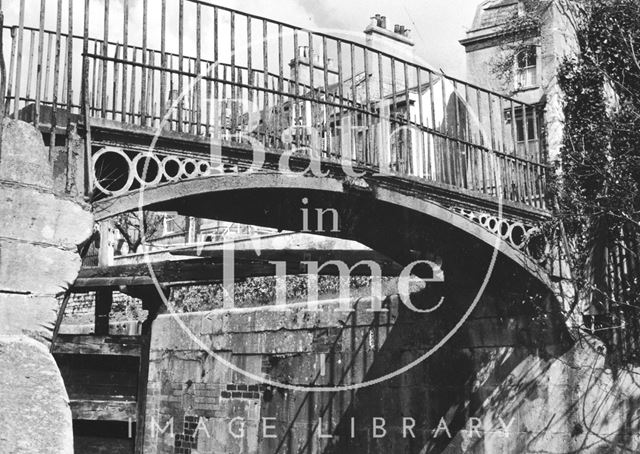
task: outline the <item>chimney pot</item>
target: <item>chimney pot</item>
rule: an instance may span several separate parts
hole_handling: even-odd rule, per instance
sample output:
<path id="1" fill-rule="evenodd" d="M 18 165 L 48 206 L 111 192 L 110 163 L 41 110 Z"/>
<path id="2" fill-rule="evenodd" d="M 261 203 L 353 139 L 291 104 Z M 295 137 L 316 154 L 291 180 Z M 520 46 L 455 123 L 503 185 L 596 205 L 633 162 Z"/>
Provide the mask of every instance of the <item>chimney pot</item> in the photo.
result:
<path id="1" fill-rule="evenodd" d="M 386 16 L 381 16 L 380 22 L 379 26 L 382 28 L 386 29 L 387 25 L 387 20 Z"/>

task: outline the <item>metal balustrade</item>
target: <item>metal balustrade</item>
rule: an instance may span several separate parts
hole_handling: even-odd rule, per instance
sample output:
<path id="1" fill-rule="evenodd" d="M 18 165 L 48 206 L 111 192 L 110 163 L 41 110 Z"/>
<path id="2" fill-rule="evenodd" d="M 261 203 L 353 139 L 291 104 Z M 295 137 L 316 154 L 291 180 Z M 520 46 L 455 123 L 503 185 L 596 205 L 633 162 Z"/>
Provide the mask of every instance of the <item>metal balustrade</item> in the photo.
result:
<path id="1" fill-rule="evenodd" d="M 539 110 L 532 106 L 445 75 L 358 41 L 316 32 L 198 0 L 124 1 L 106 0 L 21 0 L 5 12 L 4 53 L 8 58 L 6 112 L 59 135 L 61 127 L 71 127 L 71 120 L 59 125 L 62 117 L 91 123 L 92 119 L 110 120 L 124 124 L 238 142 L 259 143 L 272 150 L 316 153 L 323 159 L 350 162 L 379 171 L 415 178 L 545 209 L 546 171 Z"/>

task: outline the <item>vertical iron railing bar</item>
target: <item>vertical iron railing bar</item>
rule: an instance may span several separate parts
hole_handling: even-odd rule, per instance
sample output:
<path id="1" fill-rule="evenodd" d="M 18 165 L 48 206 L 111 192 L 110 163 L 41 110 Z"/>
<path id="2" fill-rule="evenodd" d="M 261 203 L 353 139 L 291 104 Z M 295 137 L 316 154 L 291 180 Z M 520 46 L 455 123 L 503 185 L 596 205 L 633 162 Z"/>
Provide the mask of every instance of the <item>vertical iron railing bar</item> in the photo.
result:
<path id="1" fill-rule="evenodd" d="M 68 61 L 67 56 L 65 50 L 65 54 L 63 57 L 63 66 L 61 75 L 62 81 L 62 100 L 61 105 L 66 107 L 67 89 L 67 84 L 68 80 L 66 76 L 68 69 Z M 68 34 L 66 40 L 68 45 Z M 66 51 L 66 45 L 65 48 Z"/>
<path id="2" fill-rule="evenodd" d="M 278 81 L 280 96 L 279 94 L 278 111 L 277 113 L 278 123 L 276 136 L 276 140 L 279 144 L 281 129 L 284 118 L 284 98 L 283 94 L 284 88 L 284 48 L 283 33 L 284 33 L 282 24 L 278 24 L 278 63 L 279 67 L 278 76 Z"/>
<path id="3" fill-rule="evenodd" d="M 204 130 L 204 136 L 210 137 L 212 133 L 211 113 L 212 105 L 212 88 L 210 79 L 206 79 L 206 89 L 205 106 L 206 110 Z M 204 69 L 202 71 L 205 76 L 210 76 L 215 64 L 208 61 L 206 61 L 204 65 Z"/>
<path id="4" fill-rule="evenodd" d="M 38 61 L 37 65 L 36 88 L 35 110 L 34 117 L 34 126 L 38 129 L 40 120 L 40 107 L 41 97 L 42 81 L 44 42 L 44 33 L 45 11 L 45 0 L 41 0 L 40 7 L 39 29 L 38 40 Z"/>
<path id="5" fill-rule="evenodd" d="M 168 64 L 166 52 L 166 43 L 167 25 L 166 14 L 167 16 L 166 0 L 162 0 L 161 7 L 161 44 L 160 57 L 161 61 L 160 66 L 164 68 L 168 67 Z M 160 76 L 160 110 L 159 115 L 161 125 L 162 124 L 167 114 L 167 75 L 165 71 L 161 71 Z"/>
<path id="6" fill-rule="evenodd" d="M 10 107 L 11 101 L 13 98 L 13 104 L 15 107 L 16 99 L 15 101 L 16 95 L 12 96 L 13 85 L 15 80 L 14 71 L 16 71 L 17 36 L 17 27 L 14 26 L 10 28 L 11 44 L 11 53 L 10 58 L 9 71 L 7 77 L 8 80 L 7 85 L 6 100 L 4 108 L 4 116 L 6 117 L 11 112 Z"/>
<path id="7" fill-rule="evenodd" d="M 498 141 L 495 135 L 496 134 L 493 110 L 493 103 L 492 96 L 489 92 L 487 95 L 488 103 L 488 109 L 490 128 L 490 148 L 495 150 L 499 150 L 504 152 L 504 145 L 505 141 L 504 134 L 502 134 L 503 127 L 501 125 L 501 134 L 500 141 Z M 499 107 L 501 114 L 498 118 L 503 118 L 502 111 L 501 99 L 500 102 Z"/>
<path id="8" fill-rule="evenodd" d="M 315 54 L 313 42 L 314 36 L 313 32 L 307 32 L 308 46 L 308 56 L 309 78 L 309 86 L 311 87 L 309 95 L 311 100 L 315 99 L 315 84 L 314 80 L 315 60 Z M 313 113 L 311 116 L 313 122 Z"/>
<path id="9" fill-rule="evenodd" d="M 128 55 L 128 36 L 129 30 L 128 26 L 129 18 L 129 0 L 122 0 L 123 14 L 123 60 L 127 61 Z M 122 122 L 126 122 L 126 114 L 128 77 L 127 65 L 122 65 L 122 92 L 121 109 L 122 107 L 121 118 Z"/>
<path id="10" fill-rule="evenodd" d="M 60 70 L 61 34 L 62 12 L 62 0 L 58 0 L 57 4 L 56 21 L 56 27 L 55 44 L 56 42 L 53 79 L 53 88 L 52 86 L 53 93 L 51 113 L 51 122 L 49 152 L 49 159 L 52 159 L 56 140 L 57 117 L 58 97 L 58 85 Z"/>
<path id="11" fill-rule="evenodd" d="M 507 130 L 506 117 L 506 113 L 504 105 L 504 100 L 502 97 L 498 97 L 498 107 L 499 111 L 498 120 L 500 127 L 500 136 L 501 142 L 500 146 L 496 145 L 491 148 L 501 152 L 505 155 L 509 154 L 507 143 L 506 128 Z M 492 120 L 493 122 L 493 117 L 490 117 Z"/>
<path id="12" fill-rule="evenodd" d="M 119 90 L 118 92 L 120 77 L 119 78 L 120 70 L 120 64 L 118 63 L 120 60 L 120 50 L 121 46 L 118 42 L 115 49 L 115 53 L 113 76 L 112 109 L 112 113 L 111 117 L 115 122 L 118 111 L 117 104 L 119 96 L 118 97 Z M 125 63 L 122 63 L 123 68 Z"/>
<path id="13" fill-rule="evenodd" d="M 422 91 L 422 72 L 420 67 L 416 66 L 416 93 L 418 100 L 418 119 L 417 123 L 422 126 L 424 123 L 424 111 Z M 427 174 L 427 164 L 426 145 L 424 139 L 424 133 L 419 130 L 419 141 L 418 139 L 419 148 L 416 152 L 420 171 L 422 177 L 425 178 Z"/>
<path id="14" fill-rule="evenodd" d="M 431 126 L 433 130 L 437 129 L 436 119 L 435 104 L 434 77 L 433 71 L 428 71 L 429 79 L 429 85 L 431 105 L 431 116 L 432 124 Z"/>
<path id="15" fill-rule="evenodd" d="M 518 157 L 517 144 L 518 142 L 517 119 L 514 101 L 510 100 L 509 105 L 512 120 L 511 124 L 512 146 L 512 157 Z M 511 178 L 515 178 L 515 200 L 520 201 L 520 183 L 516 166 L 517 165 L 515 160 L 512 160 L 513 164 Z M 514 183 L 512 182 L 512 188 Z"/>
<path id="16" fill-rule="evenodd" d="M 68 117 L 67 121 L 66 136 L 67 165 L 66 172 L 66 178 L 65 191 L 70 194 L 75 186 L 73 167 L 74 169 L 74 157 L 72 151 L 72 143 L 71 138 L 72 132 L 75 127 L 71 120 L 71 116 L 73 112 L 73 25 L 74 15 L 73 6 L 74 0 L 69 0 L 68 5 L 68 27 L 67 50 L 67 72 L 66 76 L 67 94 L 66 108 Z"/>
<path id="17" fill-rule="evenodd" d="M 322 151 L 323 153 L 327 152 L 331 158 L 333 153 L 332 144 L 332 139 L 330 125 L 330 112 L 328 106 L 325 104 L 323 108 L 324 112 L 323 118 L 325 123 L 323 129 L 325 137 L 324 145 Z M 327 38 L 322 36 L 323 56 L 323 87 L 324 97 L 326 101 L 329 101 L 329 84 L 328 69 L 329 61 L 328 57 Z"/>
<path id="18" fill-rule="evenodd" d="M 189 120 L 191 124 L 189 131 L 192 134 L 199 135 L 199 130 L 198 111 L 199 105 L 198 101 L 199 85 L 199 81 L 198 77 L 200 74 L 200 70 L 197 64 L 199 59 L 192 57 L 189 61 L 189 66 L 194 76 L 188 79 L 189 95 L 190 104 L 189 109 Z"/>
<path id="19" fill-rule="evenodd" d="M 102 97 L 101 101 L 101 105 L 102 113 L 101 111 L 102 118 L 106 118 L 107 100 L 107 94 L 106 90 L 107 82 L 107 77 L 108 65 L 107 61 L 103 61 L 102 66 L 102 86 L 101 93 Z M 103 41 L 103 55 L 108 58 L 108 46 L 109 24 L 109 14 L 110 0 L 105 0 L 104 11 L 104 18 Z"/>
<path id="20" fill-rule="evenodd" d="M 32 70 L 33 66 L 35 41 L 35 37 L 36 31 L 29 31 L 29 53 L 27 68 L 27 78 L 25 99 L 27 102 L 32 100 L 33 98 L 31 94 L 32 86 L 32 78 L 34 71 Z"/>
<path id="21" fill-rule="evenodd" d="M 335 113 L 337 109 L 333 108 L 334 116 L 333 120 L 334 124 L 334 128 L 336 132 L 338 147 L 337 154 L 335 149 L 334 152 L 337 155 L 336 158 L 341 159 L 343 155 L 344 146 L 343 141 L 345 133 L 342 122 L 343 112 L 345 112 L 344 101 L 344 80 L 342 60 L 343 60 L 342 44 L 342 40 L 338 39 L 336 41 L 337 64 L 338 80 L 338 86 L 337 88 L 339 101 L 338 102 L 339 106 L 337 112 L 337 116 Z M 337 124 L 339 120 L 341 124 Z"/>
<path id="22" fill-rule="evenodd" d="M 356 113 L 350 127 L 353 129 L 349 132 L 350 148 L 350 160 L 358 162 L 357 140 L 360 123 L 360 116 Z M 355 60 L 355 47 L 353 43 L 350 43 L 350 52 L 349 56 L 350 60 L 351 82 L 352 107 L 355 109 L 357 106 L 357 88 L 356 83 Z"/>
<path id="23" fill-rule="evenodd" d="M 253 62 L 252 49 L 253 45 L 252 30 L 252 20 L 249 16 L 246 18 L 247 30 L 246 28 L 247 39 L 247 86 L 252 87 L 254 83 L 253 72 Z M 251 116 L 253 112 L 254 108 L 254 91 L 251 87 L 247 90 L 248 102 L 248 115 Z M 246 123 L 249 124 L 249 116 Z"/>
<path id="24" fill-rule="evenodd" d="M 476 96 L 477 112 L 476 116 L 477 128 L 478 144 L 484 147 L 487 142 L 486 138 L 483 133 L 484 131 L 482 120 L 483 116 L 482 113 L 482 104 L 481 91 L 476 90 Z"/>
<path id="25" fill-rule="evenodd" d="M 371 155 L 372 155 L 370 139 L 370 132 L 372 123 L 372 119 L 369 113 L 371 108 L 370 69 L 368 49 L 363 50 L 364 74 L 365 100 L 365 110 L 367 113 L 363 115 L 363 132 L 362 130 L 363 138 L 363 161 L 370 165 L 372 160 Z"/>
<path id="26" fill-rule="evenodd" d="M 156 124 L 156 120 L 161 121 L 161 117 L 160 113 L 156 113 L 159 106 L 156 100 L 156 88 L 157 84 L 156 73 L 159 77 L 158 71 L 151 70 L 147 75 L 147 89 L 150 93 L 150 96 L 148 96 L 147 112 L 150 112 L 148 116 L 149 116 L 150 124 L 152 126 Z M 155 65 L 156 58 L 157 52 L 153 51 L 149 53 L 149 57 L 148 64 Z"/>
<path id="27" fill-rule="evenodd" d="M 218 82 L 214 82 L 213 87 L 214 92 L 213 96 L 212 115 L 213 130 L 212 135 L 217 138 L 220 138 L 220 122 L 219 112 L 220 107 L 219 96 L 219 86 Z M 217 79 L 219 71 L 218 72 L 219 64 L 219 17 L 218 8 L 214 6 L 214 22 L 213 26 L 214 36 L 214 77 Z"/>
<path id="28" fill-rule="evenodd" d="M 18 53 L 16 63 L 16 81 L 14 109 L 15 109 L 14 118 L 17 119 L 20 108 L 21 86 L 22 78 L 21 80 L 22 66 L 22 47 L 24 36 L 24 21 L 25 7 L 24 0 L 20 0 L 20 10 L 18 22 L 18 46 L 17 44 Z"/>
<path id="29" fill-rule="evenodd" d="M 147 78 L 148 76 L 146 66 L 148 59 L 147 51 L 148 39 L 148 0 L 143 0 L 142 13 L 142 63 L 143 65 L 141 69 L 141 88 L 140 111 L 140 121 L 142 126 L 147 126 L 148 103 L 149 95 L 147 92 Z"/>
<path id="30" fill-rule="evenodd" d="M 297 126 L 300 122 L 302 106 L 301 105 L 297 98 L 300 94 L 299 77 L 299 69 L 300 65 L 299 56 L 299 41 L 298 30 L 294 28 L 293 30 L 294 60 L 293 74 L 294 80 L 294 95 L 296 100 L 292 101 L 293 105 L 291 110 L 293 118 L 294 144 L 296 148 L 300 146 L 300 132 Z"/>
<path id="31" fill-rule="evenodd" d="M 314 34 L 309 31 L 307 32 L 308 49 L 309 87 L 310 85 L 309 95 L 309 102 L 305 104 L 305 108 L 308 107 L 309 111 L 307 118 L 309 118 L 309 124 L 304 126 L 309 128 L 307 133 L 305 133 L 305 138 L 308 146 L 311 147 L 315 146 L 316 131 L 314 102 L 315 103 L 320 97 L 316 95 L 316 90 L 314 77 L 315 65 Z"/>
<path id="32" fill-rule="evenodd" d="M 395 144 L 395 154 L 393 157 L 394 161 L 390 161 L 390 165 L 393 162 L 395 172 L 400 172 L 400 145 L 398 142 L 398 135 L 393 133 L 398 129 L 400 116 L 397 95 L 398 91 L 397 87 L 396 58 L 390 58 L 391 70 L 391 83 L 392 103 L 392 107 L 390 110 L 390 136 L 394 138 L 390 145 L 390 146 L 393 151 Z"/>
<path id="33" fill-rule="evenodd" d="M 178 75 L 178 93 L 171 92 L 171 100 L 173 106 L 177 101 L 177 115 L 178 113 L 177 129 L 179 132 L 183 132 L 184 126 L 183 122 L 184 118 L 184 101 L 183 96 L 184 82 L 183 75 Z M 184 0 L 179 0 L 178 25 L 178 48 L 179 46 L 178 68 L 180 71 L 184 71 Z"/>
<path id="34" fill-rule="evenodd" d="M 264 93 L 264 120 L 263 120 L 265 139 L 266 145 L 269 146 L 271 138 L 270 133 L 270 124 L 272 117 L 271 108 L 269 104 L 268 89 L 269 68 L 268 55 L 268 20 L 262 20 L 263 67 L 263 82 L 265 90 Z"/>
<path id="35" fill-rule="evenodd" d="M 476 186 L 475 181 L 475 172 L 478 166 L 474 165 L 474 160 L 477 154 L 477 150 L 475 147 L 471 147 L 464 145 L 464 157 L 463 166 L 464 178 L 466 182 L 466 188 L 469 189 L 475 190 Z M 463 139 L 467 142 L 474 142 L 471 130 L 471 121 L 470 117 L 472 113 L 470 108 L 471 102 L 470 104 L 469 86 L 465 83 L 464 97 L 465 95 L 464 104 L 464 117 L 463 132 L 464 136 Z"/>
<path id="36" fill-rule="evenodd" d="M 405 127 L 402 133 L 404 151 L 403 149 L 404 172 L 410 175 L 414 171 L 413 166 L 413 157 L 412 155 L 413 151 L 410 147 L 410 137 L 411 139 L 410 128 L 411 121 L 410 114 L 411 114 L 409 84 L 410 82 L 407 63 L 403 62 L 405 106 L 405 113 L 404 117 L 406 122 Z"/>
<path id="37" fill-rule="evenodd" d="M 201 112 L 202 106 L 201 99 L 202 95 L 201 86 L 201 79 L 197 78 L 202 74 L 202 14 L 201 5 L 197 3 L 196 8 L 196 58 L 195 67 L 196 65 L 195 73 L 197 74 L 195 82 L 196 83 L 195 92 L 196 97 L 194 118 L 195 124 L 195 134 L 200 136 L 201 132 L 202 115 Z"/>
<path id="38" fill-rule="evenodd" d="M 231 131 L 232 137 L 235 137 L 237 132 L 237 104 L 238 92 L 236 60 L 235 31 L 235 13 L 231 11 L 230 20 L 230 58 L 231 62 L 230 75 L 231 82 L 230 86 L 231 96 Z"/>
<path id="39" fill-rule="evenodd" d="M 434 166 L 436 174 L 435 177 L 437 181 L 445 181 L 445 171 L 444 154 L 442 150 L 442 146 L 439 146 L 439 143 L 445 143 L 436 136 L 432 135 L 434 147 Z M 436 117 L 436 105 L 435 98 L 436 94 L 435 87 L 435 75 L 432 71 L 428 71 L 429 77 L 429 84 L 431 103 L 431 127 L 434 132 L 438 129 Z M 442 82 L 442 78 L 440 78 L 441 84 Z"/>
<path id="40" fill-rule="evenodd" d="M 457 82 L 453 81 L 452 83 L 453 87 L 452 95 L 451 99 L 453 103 L 454 126 L 451 128 L 453 136 L 457 138 L 460 137 L 459 101 L 458 86 Z M 453 177 L 454 185 L 460 187 L 464 187 L 460 179 L 461 175 L 460 158 L 460 152 L 459 143 L 449 143 L 452 147 L 451 152 L 453 156 Z"/>
<path id="41" fill-rule="evenodd" d="M 389 169 L 382 169 L 382 166 L 389 163 L 385 163 L 382 155 L 385 151 L 384 149 L 385 145 L 384 128 L 384 124 L 390 120 L 385 118 L 386 113 L 385 108 L 384 77 L 383 58 L 381 52 L 376 52 L 377 56 L 378 75 L 379 103 L 378 109 L 379 123 L 379 146 L 376 155 L 374 159 L 380 167 L 381 172 Z"/>
<path id="42" fill-rule="evenodd" d="M 492 146 L 492 148 L 500 151 L 504 157 L 500 161 L 500 168 L 498 169 L 501 175 L 502 190 L 503 196 L 506 196 L 507 186 L 504 180 L 505 167 L 507 162 L 506 157 L 507 153 L 506 126 L 506 116 L 504 108 L 503 98 L 499 97 L 498 100 L 498 119 L 500 126 L 500 146 Z M 490 120 L 492 124 L 492 131 L 494 122 L 491 108 L 490 115 Z M 491 107 L 493 104 L 490 98 Z M 494 174 L 496 171 L 494 168 Z M 496 188 L 497 191 L 500 188 Z"/>
<path id="43" fill-rule="evenodd" d="M 42 98 L 45 102 L 49 103 L 50 98 L 49 93 L 50 84 L 51 76 L 51 67 L 53 47 L 53 39 L 54 35 L 48 32 L 47 35 L 46 67 L 42 90 L 43 90 Z M 1 29 L 0 33 L 2 33 Z"/>
<path id="44" fill-rule="evenodd" d="M 83 97 L 82 108 L 83 117 L 85 125 L 84 144 L 84 194 L 87 199 L 91 197 L 93 189 L 92 154 L 92 143 L 90 117 L 91 113 L 89 86 L 89 59 L 88 55 L 89 43 L 90 11 L 90 0 L 85 0 L 84 5 L 83 56 L 83 75 L 81 95 Z M 97 41 L 94 41 L 94 49 L 97 45 Z M 94 75 L 96 66 L 94 62 Z"/>
<path id="45" fill-rule="evenodd" d="M 137 85 L 136 78 L 136 67 L 134 67 L 131 72 L 131 81 L 129 85 L 130 88 L 129 93 L 129 108 L 127 113 L 129 113 L 130 121 L 133 125 L 137 123 L 136 117 L 141 118 L 140 112 L 137 112 L 136 101 L 136 92 Z M 138 52 L 136 48 L 131 48 L 132 53 L 131 57 L 132 61 L 136 61 Z"/>
<path id="46" fill-rule="evenodd" d="M 481 91 L 477 90 L 476 89 L 477 112 L 478 134 L 478 143 L 482 146 L 486 146 L 487 142 L 487 138 L 484 134 L 484 126 L 482 122 L 483 115 L 482 114 L 482 102 Z M 488 194 L 487 182 L 486 173 L 486 153 L 482 150 L 480 150 L 480 170 L 479 168 L 480 173 L 482 188 L 482 193 Z M 490 143 L 490 137 L 489 140 Z"/>
<path id="47" fill-rule="evenodd" d="M 93 59 L 91 80 L 92 82 L 91 97 L 90 108 L 89 112 L 90 116 L 97 113 L 97 109 L 99 98 L 99 87 L 101 82 L 100 77 L 101 77 L 97 67 L 98 63 L 97 59 Z M 98 41 L 87 40 L 87 44 L 93 42 L 93 52 L 97 55 L 100 51 L 100 45 Z M 86 52 L 85 54 L 85 60 L 90 61 Z"/>
<path id="48" fill-rule="evenodd" d="M 522 109 L 523 113 L 523 129 L 524 127 L 523 136 L 525 145 L 524 146 L 524 157 L 527 162 L 530 158 L 529 147 L 529 132 L 528 128 L 529 126 L 528 117 L 529 111 L 526 105 L 522 104 L 520 108 Z M 522 168 L 522 172 L 524 191 L 524 195 L 523 200 L 530 205 L 532 205 L 532 201 L 530 188 L 529 181 L 529 167 L 528 163 L 521 163 L 519 168 Z"/>
<path id="49" fill-rule="evenodd" d="M 17 48 L 16 73 L 15 72 L 16 81 L 15 86 L 14 119 L 18 119 L 19 110 L 20 106 L 21 88 L 22 59 L 22 51 L 24 27 L 25 4 L 25 0 L 20 0 L 19 23 L 18 27 Z"/>
<path id="50" fill-rule="evenodd" d="M 537 138 L 536 151 L 536 162 L 531 166 L 533 170 L 534 174 L 532 180 L 532 192 L 536 191 L 535 192 L 534 197 L 534 207 L 541 207 L 543 195 L 539 187 L 540 176 L 538 173 L 539 167 L 534 164 L 543 162 L 540 156 L 542 145 L 541 143 L 542 139 L 540 132 L 538 128 L 538 111 L 537 106 L 533 106 L 533 123 L 534 133 Z"/>
<path id="51" fill-rule="evenodd" d="M 443 159 L 445 167 L 445 182 L 449 184 L 454 184 L 451 159 L 450 142 L 447 138 L 449 134 L 448 130 L 449 126 L 447 115 L 447 106 L 446 83 L 447 80 L 444 76 L 440 76 L 441 78 L 442 103 L 443 113 L 443 117 L 441 130 L 444 136 L 442 143 L 443 143 Z"/>

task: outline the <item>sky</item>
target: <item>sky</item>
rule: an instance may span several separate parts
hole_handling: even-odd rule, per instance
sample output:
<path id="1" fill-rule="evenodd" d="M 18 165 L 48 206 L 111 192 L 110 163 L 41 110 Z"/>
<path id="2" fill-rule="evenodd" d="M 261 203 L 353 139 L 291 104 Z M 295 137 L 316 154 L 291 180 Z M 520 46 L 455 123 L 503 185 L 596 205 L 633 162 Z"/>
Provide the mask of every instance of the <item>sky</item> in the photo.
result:
<path id="1" fill-rule="evenodd" d="M 470 26 L 479 0 L 278 0 L 274 1 L 260 0 L 218 0 L 217 3 L 241 10 L 306 27 L 314 30 L 329 29 L 338 29 L 361 35 L 365 27 L 370 21 L 370 17 L 377 13 L 388 16 L 388 28 L 392 28 L 394 23 L 404 25 L 412 30 L 412 36 L 416 44 L 416 54 L 432 67 L 443 70 L 449 75 L 465 78 L 465 59 L 464 50 L 458 41 L 464 37 L 465 32 Z"/>
<path id="2" fill-rule="evenodd" d="M 363 31 L 376 13 L 387 16 L 387 28 L 393 29 L 394 24 L 404 25 L 412 30 L 412 37 L 416 44 L 415 49 L 416 60 L 424 66 L 437 70 L 441 69 L 448 75 L 465 79 L 465 51 L 458 41 L 463 38 L 467 29 L 471 24 L 475 10 L 481 0 L 206 0 L 206 2 L 224 6 L 298 26 L 314 31 L 324 31 L 331 34 L 362 42 L 364 37 Z M 128 0 L 130 13 L 130 43 L 141 43 L 142 25 L 142 0 Z M 67 30 L 69 2 L 73 1 L 74 33 L 82 34 L 84 0 L 60 0 L 62 4 L 62 29 Z M 123 0 L 110 0 L 112 21 L 109 28 L 110 39 L 121 43 Z M 101 14 L 105 0 L 90 0 L 92 14 L 90 26 L 92 36 L 102 37 L 103 20 Z M 187 1 L 184 8 L 191 8 L 191 17 L 185 12 L 186 48 L 195 46 L 195 4 Z M 159 0 L 148 0 L 150 8 L 149 40 L 159 40 Z M 177 46 L 177 20 L 171 20 L 177 13 L 177 0 L 170 0 L 166 3 L 174 10 L 168 10 L 169 24 L 169 35 L 168 52 Z M 26 7 L 25 24 L 37 28 L 39 20 L 39 8 L 41 0 L 24 0 Z M 4 0 L 5 25 L 14 25 L 18 23 L 19 0 Z M 57 0 L 46 0 L 45 29 L 55 30 Z M 205 35 L 212 30 L 205 25 L 203 40 L 211 39 Z M 10 55 L 8 38 L 5 42 L 5 55 Z"/>

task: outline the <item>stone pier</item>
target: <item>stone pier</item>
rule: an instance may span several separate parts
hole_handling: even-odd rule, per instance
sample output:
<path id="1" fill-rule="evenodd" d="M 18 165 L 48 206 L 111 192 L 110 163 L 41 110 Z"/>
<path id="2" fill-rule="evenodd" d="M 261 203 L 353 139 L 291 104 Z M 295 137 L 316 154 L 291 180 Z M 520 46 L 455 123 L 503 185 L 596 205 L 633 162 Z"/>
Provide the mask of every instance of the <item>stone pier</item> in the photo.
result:
<path id="1" fill-rule="evenodd" d="M 56 295 L 64 291 L 75 279 L 81 264 L 77 246 L 88 238 L 93 228 L 93 219 L 89 209 L 75 188 L 82 188 L 76 182 L 81 176 L 63 169 L 56 161 L 67 160 L 67 154 L 77 151 L 77 147 L 55 147 L 51 157 L 40 132 L 26 122 L 4 119 L 0 161 L 0 406 L 0 453 L 68 454 L 73 452 L 72 423 L 67 394 L 57 366 L 48 348 L 58 309 Z"/>

